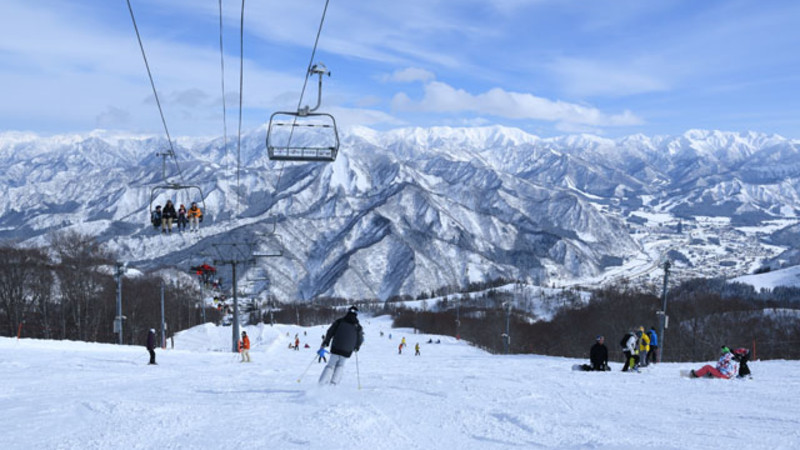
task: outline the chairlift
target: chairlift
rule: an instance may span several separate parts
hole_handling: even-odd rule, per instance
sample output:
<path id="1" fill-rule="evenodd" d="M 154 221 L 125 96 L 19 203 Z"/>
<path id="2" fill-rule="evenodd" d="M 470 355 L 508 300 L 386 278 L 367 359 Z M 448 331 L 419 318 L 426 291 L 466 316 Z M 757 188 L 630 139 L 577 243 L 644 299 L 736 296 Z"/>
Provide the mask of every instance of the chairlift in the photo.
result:
<path id="1" fill-rule="evenodd" d="M 202 220 L 209 220 L 210 216 L 208 213 L 205 202 L 205 196 L 200 186 L 196 185 L 178 183 L 174 183 L 167 180 L 166 173 L 166 157 L 174 157 L 174 153 L 171 149 L 163 153 L 156 153 L 156 156 L 162 157 L 162 177 L 165 181 L 164 184 L 154 186 L 151 190 L 151 194 L 149 206 L 150 217 L 152 217 L 156 205 L 163 206 L 156 202 L 160 195 L 171 192 L 177 192 L 184 191 L 185 201 L 180 201 L 176 198 L 173 203 L 177 209 L 180 204 L 184 204 L 189 209 L 192 203 L 200 203 L 202 215 Z"/>
<path id="2" fill-rule="evenodd" d="M 300 108 L 295 112 L 279 111 L 271 114 L 266 139 L 268 155 L 271 160 L 290 161 L 312 161 L 331 162 L 335 160 L 339 149 L 339 138 L 337 125 L 333 115 L 316 111 L 321 106 L 322 84 L 323 75 L 330 76 L 330 72 L 324 64 L 318 63 L 310 68 L 309 75 L 318 75 L 318 93 L 316 105 L 312 108 L 308 106 Z"/>

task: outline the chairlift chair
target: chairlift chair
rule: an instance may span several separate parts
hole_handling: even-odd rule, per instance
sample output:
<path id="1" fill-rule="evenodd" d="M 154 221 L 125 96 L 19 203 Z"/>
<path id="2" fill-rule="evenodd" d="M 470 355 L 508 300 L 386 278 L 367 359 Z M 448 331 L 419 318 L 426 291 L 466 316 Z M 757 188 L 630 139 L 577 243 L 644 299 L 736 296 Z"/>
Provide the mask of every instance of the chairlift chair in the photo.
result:
<path id="1" fill-rule="evenodd" d="M 205 202 L 205 196 L 200 186 L 187 184 L 173 183 L 168 181 L 166 175 L 166 157 L 174 157 L 174 153 L 171 149 L 161 153 L 156 153 L 156 156 L 162 157 L 162 179 L 165 180 L 164 184 L 155 186 L 151 190 L 151 195 L 149 205 L 150 218 L 152 217 L 158 196 L 166 191 L 174 191 L 179 192 L 184 190 L 187 194 L 187 199 L 184 205 L 187 206 L 187 211 L 191 204 L 198 202 L 202 204 L 201 210 L 203 215 L 203 219 L 207 220 L 210 219 Z M 180 203 L 176 198 L 174 202 L 177 210 Z M 191 196 L 191 192 L 197 193 L 197 196 Z"/>
<path id="2" fill-rule="evenodd" d="M 156 201 L 159 196 L 165 192 L 174 191 L 179 191 L 193 192 L 197 194 L 197 197 L 187 194 L 187 197 L 192 199 L 196 198 L 199 200 L 194 200 L 188 201 L 184 204 L 188 209 L 193 202 L 201 205 L 204 220 L 208 220 L 210 217 L 207 212 L 202 189 L 198 186 L 194 185 L 186 185 L 174 183 L 168 183 L 156 186 L 151 189 L 150 207 L 149 208 L 151 218 L 155 207 L 157 205 Z M 176 206 L 176 211 L 180 203 L 176 200 L 172 201 Z"/>
<path id="3" fill-rule="evenodd" d="M 291 161 L 312 161 L 331 162 L 335 160 L 338 152 L 340 142 L 335 118 L 330 113 L 314 112 L 321 106 L 322 83 L 323 75 L 331 75 L 324 63 L 316 63 L 309 71 L 309 75 L 318 75 L 318 93 L 316 105 L 312 108 L 308 106 L 303 107 L 294 112 L 286 111 L 279 111 L 271 114 L 266 139 L 266 145 L 270 160 Z M 293 139 L 299 143 L 293 144 Z"/>

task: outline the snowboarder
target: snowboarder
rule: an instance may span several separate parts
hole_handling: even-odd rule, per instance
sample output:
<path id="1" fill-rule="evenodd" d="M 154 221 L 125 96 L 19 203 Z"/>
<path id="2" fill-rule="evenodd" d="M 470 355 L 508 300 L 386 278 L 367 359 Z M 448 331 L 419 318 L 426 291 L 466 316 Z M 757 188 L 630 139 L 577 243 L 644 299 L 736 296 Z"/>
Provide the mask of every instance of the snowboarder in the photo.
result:
<path id="1" fill-rule="evenodd" d="M 343 376 L 343 368 L 347 360 L 352 355 L 353 351 L 358 352 L 363 342 L 363 330 L 357 318 L 358 310 L 356 306 L 351 306 L 345 316 L 336 320 L 328 329 L 321 347 L 322 350 L 330 344 L 331 348 L 330 352 L 331 356 L 322 373 L 319 380 L 319 384 L 338 384 Z"/>
<path id="2" fill-rule="evenodd" d="M 648 335 L 650 339 L 650 349 L 647 355 L 646 360 L 647 364 L 653 364 L 657 363 L 658 355 L 658 336 L 654 326 L 651 326 L 648 332 Z"/>
<path id="3" fill-rule="evenodd" d="M 162 210 L 162 233 L 171 233 L 172 226 L 173 220 L 177 219 L 177 213 L 175 209 L 174 205 L 171 200 L 167 200 L 167 201 Z"/>
<path id="4" fill-rule="evenodd" d="M 610 367 L 608 365 L 608 352 L 607 348 L 604 344 L 604 336 L 600 335 L 596 337 L 596 341 L 590 350 L 590 361 L 591 365 L 584 364 L 581 366 L 581 370 L 588 371 L 610 371 Z"/>
<path id="5" fill-rule="evenodd" d="M 296 333 L 294 345 L 294 350 L 299 351 L 299 347 L 300 343 L 299 337 Z"/>
<path id="6" fill-rule="evenodd" d="M 146 344 L 147 349 L 150 355 L 149 365 L 156 365 L 155 357 L 156 340 L 155 329 L 151 328 L 148 334 Z"/>
<path id="7" fill-rule="evenodd" d="M 751 379 L 751 372 L 747 363 L 750 358 L 750 351 L 746 348 L 738 348 L 732 351 L 734 359 L 739 363 L 739 369 L 737 377 L 739 378 L 750 377 Z"/>
<path id="8" fill-rule="evenodd" d="M 239 351 L 241 354 L 241 362 L 251 362 L 249 353 L 250 345 L 250 341 L 245 331 L 243 330 L 241 334 L 242 338 L 239 342 Z"/>
<path id="9" fill-rule="evenodd" d="M 406 345 L 406 338 L 404 337 L 403 336 L 401 340 L 401 344 L 404 348 Z"/>
<path id="10" fill-rule="evenodd" d="M 638 365 L 639 357 L 637 353 L 637 338 L 634 332 L 630 330 L 623 338 L 620 343 L 625 358 L 625 362 L 622 371 L 625 372 L 630 368 L 635 371 L 638 371 Z"/>
<path id="11" fill-rule="evenodd" d="M 398 354 L 401 355 L 402 353 L 403 348 L 403 344 L 401 344 L 403 343 L 399 344 L 398 349 Z"/>
<path id="12" fill-rule="evenodd" d="M 190 227 L 190 231 L 198 232 L 199 228 L 199 224 L 202 220 L 203 214 L 200 208 L 198 207 L 196 202 L 192 202 L 191 206 L 187 213 L 187 218 L 188 216 Z"/>
<path id="13" fill-rule="evenodd" d="M 690 375 L 691 378 L 698 378 L 703 377 L 729 379 L 735 376 L 738 370 L 738 364 L 734 358 L 733 354 L 728 347 L 723 345 L 721 348 L 721 356 L 717 363 L 716 367 L 707 364 L 698 370 L 691 370 Z"/>
<path id="14" fill-rule="evenodd" d="M 421 356 L 420 351 L 420 347 L 419 343 L 416 343 L 415 348 L 415 356 Z"/>

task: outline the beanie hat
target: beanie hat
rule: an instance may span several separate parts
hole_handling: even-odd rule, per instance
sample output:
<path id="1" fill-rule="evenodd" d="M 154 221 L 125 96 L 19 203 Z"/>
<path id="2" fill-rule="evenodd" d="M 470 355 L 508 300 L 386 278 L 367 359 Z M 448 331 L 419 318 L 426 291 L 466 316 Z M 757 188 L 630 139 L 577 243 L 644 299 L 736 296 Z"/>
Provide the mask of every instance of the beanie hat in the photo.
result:
<path id="1" fill-rule="evenodd" d="M 348 309 L 348 313 L 358 314 L 358 309 L 355 305 L 353 306 L 352 306 Z"/>

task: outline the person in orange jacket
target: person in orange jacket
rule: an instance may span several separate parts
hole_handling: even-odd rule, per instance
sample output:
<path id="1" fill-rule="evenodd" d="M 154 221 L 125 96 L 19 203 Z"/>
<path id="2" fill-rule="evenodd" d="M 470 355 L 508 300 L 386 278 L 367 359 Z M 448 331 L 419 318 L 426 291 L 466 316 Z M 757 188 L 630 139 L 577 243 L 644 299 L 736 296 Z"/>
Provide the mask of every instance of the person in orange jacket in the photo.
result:
<path id="1" fill-rule="evenodd" d="M 242 356 L 241 362 L 251 362 L 249 354 L 250 345 L 250 341 L 245 331 L 241 331 L 242 338 L 239 342 L 238 348 Z"/>
<path id="2" fill-rule="evenodd" d="M 190 231 L 195 232 L 199 231 L 199 224 L 202 220 L 203 214 L 202 210 L 199 208 L 196 202 L 192 202 L 191 206 L 187 212 L 187 217 L 189 221 L 190 227 Z"/>

